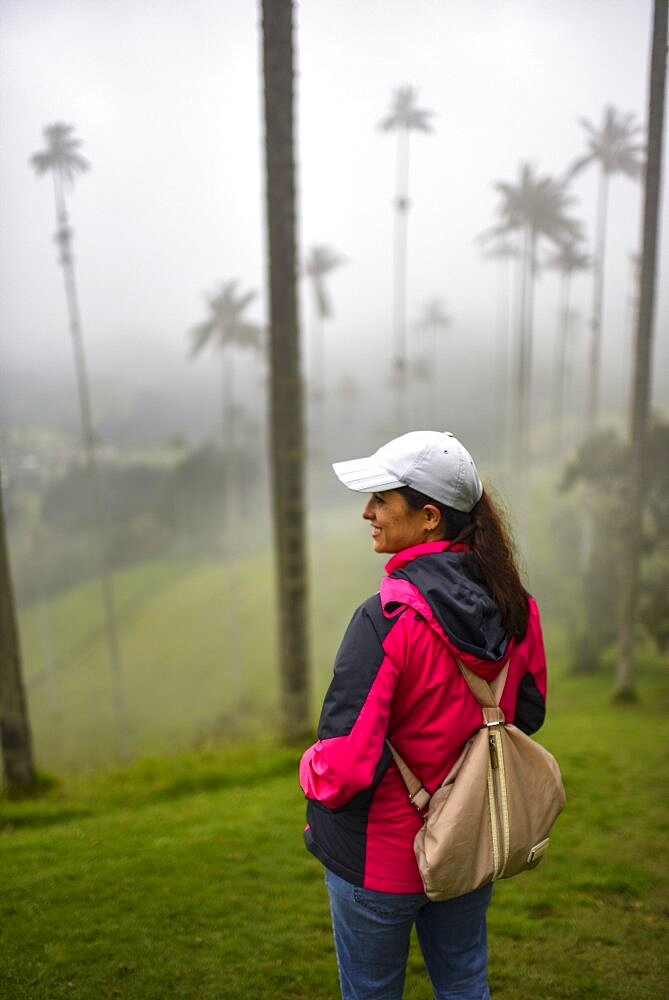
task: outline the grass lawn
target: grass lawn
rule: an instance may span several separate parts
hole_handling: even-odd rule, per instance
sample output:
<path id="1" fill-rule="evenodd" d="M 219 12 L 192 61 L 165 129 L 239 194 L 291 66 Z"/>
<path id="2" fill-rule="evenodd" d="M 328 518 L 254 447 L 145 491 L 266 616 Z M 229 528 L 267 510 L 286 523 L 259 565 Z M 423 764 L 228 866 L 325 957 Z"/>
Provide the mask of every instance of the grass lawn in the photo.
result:
<path id="1" fill-rule="evenodd" d="M 70 998 L 296 1000 L 327 1000 L 339 996 L 321 868 L 301 844 L 304 806 L 295 776 L 297 753 L 258 743 L 243 749 L 212 748 L 180 756 L 144 759 L 125 769 L 89 776 L 70 776 L 42 798 L 23 802 L 0 800 L 0 996 L 13 1000 Z M 666 665 L 648 660 L 640 676 L 640 705 L 614 708 L 609 702 L 609 677 L 579 681 L 558 675 L 553 680 L 550 721 L 541 735 L 562 763 L 569 803 L 557 826 L 553 851 L 537 871 L 498 885 L 490 916 L 490 981 L 495 1000 L 595 997 L 615 1000 L 669 996 L 669 909 L 666 853 L 669 830 L 667 801 L 668 737 L 665 722 L 669 699 Z M 413 1000 L 431 997 L 418 952 L 413 947 L 405 995 Z"/>

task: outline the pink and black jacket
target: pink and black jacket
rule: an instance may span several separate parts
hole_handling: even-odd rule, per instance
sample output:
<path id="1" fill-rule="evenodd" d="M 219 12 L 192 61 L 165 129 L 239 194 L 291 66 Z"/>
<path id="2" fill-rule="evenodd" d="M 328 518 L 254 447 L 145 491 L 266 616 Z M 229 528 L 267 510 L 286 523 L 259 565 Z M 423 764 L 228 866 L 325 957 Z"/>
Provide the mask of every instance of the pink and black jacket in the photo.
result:
<path id="1" fill-rule="evenodd" d="M 300 783 L 308 801 L 305 840 L 307 848 L 327 867 L 354 885 L 398 894 L 423 891 L 413 851 L 413 839 L 423 821 L 408 799 L 404 783 L 384 742 L 386 735 L 431 793 L 437 788 L 457 758 L 465 742 L 481 725 L 481 710 L 455 663 L 455 652 L 469 668 L 491 681 L 511 658 L 501 704 L 506 718 L 528 734 L 540 728 L 545 714 L 546 668 L 539 616 L 532 598 L 527 633 L 520 642 L 504 633 L 496 605 L 470 569 L 466 546 L 433 541 L 402 551 L 389 560 L 379 591 L 356 610 L 336 656 L 333 678 L 324 701 L 316 742 L 304 753 L 300 765 Z"/>

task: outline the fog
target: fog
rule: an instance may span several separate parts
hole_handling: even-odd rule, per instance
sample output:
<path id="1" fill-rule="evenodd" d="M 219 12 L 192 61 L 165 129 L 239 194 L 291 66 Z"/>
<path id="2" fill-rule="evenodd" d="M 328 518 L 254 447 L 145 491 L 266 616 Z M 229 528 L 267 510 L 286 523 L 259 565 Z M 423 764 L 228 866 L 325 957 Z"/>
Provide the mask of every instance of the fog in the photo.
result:
<path id="1" fill-rule="evenodd" d="M 0 455 L 29 692 L 39 755 L 66 766 L 107 760 L 114 731 L 97 590 L 96 537 L 81 460 L 79 410 L 50 176 L 36 176 L 29 159 L 44 147 L 43 127 L 60 121 L 71 126 L 92 169 L 78 176 L 66 194 L 96 432 L 103 466 L 134 754 L 226 732 L 248 714 L 271 720 L 276 708 L 268 507 L 265 358 L 246 350 L 192 354 L 192 329 L 208 317 L 208 299 L 232 279 L 256 294 L 244 317 L 266 328 L 268 311 L 259 5 L 251 0 L 0 0 L 0 192 Z M 431 132 L 411 131 L 407 257 L 408 425 L 452 430 L 470 447 L 483 473 L 510 494 L 509 428 L 512 364 L 517 348 L 519 267 L 491 256 L 480 238 L 500 221 L 500 181 L 517 184 L 523 164 L 557 181 L 587 149 L 583 118 L 600 127 L 606 106 L 645 124 L 651 0 L 340 0 L 297 3 L 297 162 L 302 354 L 309 447 L 308 506 L 314 588 L 312 623 L 316 684 L 324 685 L 347 615 L 375 585 L 382 568 L 355 533 L 360 500 L 337 485 L 328 464 L 367 453 L 401 430 L 392 379 L 397 135 L 379 128 L 399 87 L 415 87 L 418 107 L 430 112 Z M 560 275 L 542 266 L 551 247 L 545 240 L 538 247 L 530 418 L 534 506 L 520 541 L 546 616 L 571 633 L 584 623 L 574 496 L 556 498 L 556 485 L 584 434 L 593 281 L 590 270 L 573 275 L 562 443 L 551 410 L 560 301 Z M 636 293 L 633 259 L 640 242 L 641 184 L 618 173 L 610 179 L 604 296 L 600 426 L 626 429 Z M 668 213 L 665 198 L 661 218 L 653 406 L 665 416 L 669 399 L 666 260 Z M 593 255 L 599 169 L 593 165 L 570 180 L 568 213 L 583 224 L 585 254 Z M 303 266 L 312 247 L 327 246 L 343 260 L 325 279 L 334 314 L 319 321 Z M 601 585 L 602 629 L 594 657 L 611 649 L 611 568 L 593 568 Z M 435 299 L 451 321 L 433 343 L 418 322 Z M 236 441 L 230 441 L 230 400 L 221 396 L 234 357 Z M 610 555 L 602 520 L 597 552 Z M 229 623 L 242 623 L 233 649 Z M 257 627 L 258 602 L 269 627 Z M 347 585 L 328 589 L 324 575 Z"/>
<path id="2" fill-rule="evenodd" d="M 40 413 L 76 434 L 76 411 L 66 413 L 72 398 L 70 347 L 60 268 L 56 264 L 51 182 L 33 173 L 28 157 L 43 146 L 42 126 L 58 120 L 73 124 L 93 169 L 78 178 L 69 197 L 83 323 L 100 432 L 126 446 L 165 440 L 176 432 L 195 442 L 215 433 L 219 366 L 214 356 L 187 361 L 187 332 L 205 313 L 204 295 L 232 276 L 258 293 L 254 319 L 266 314 L 258 9 L 250 0 L 164 4 L 152 0 L 81 3 L 59 0 L 3 0 L 0 4 L 3 228 L 0 237 L 3 426 L 39 422 Z M 412 133 L 407 307 L 410 328 L 426 300 L 440 296 L 453 321 L 442 350 L 450 373 L 443 421 L 459 429 L 461 408 L 472 402 L 471 379 L 484 395 L 494 377 L 499 265 L 483 259 L 477 236 L 496 222 L 496 180 L 516 181 L 520 161 L 531 161 L 540 173 L 558 176 L 586 147 L 581 115 L 598 124 L 606 104 L 644 119 L 651 4 L 637 0 L 472 2 L 343 1 L 298 4 L 298 172 L 301 245 L 329 244 L 348 261 L 328 280 L 336 314 L 326 327 L 326 361 L 332 385 L 343 371 L 355 374 L 365 399 L 387 383 L 392 319 L 392 260 L 395 136 L 377 129 L 398 85 L 417 87 L 420 106 L 434 111 L 432 134 Z M 624 412 L 629 366 L 632 275 L 630 255 L 638 250 L 640 185 L 618 174 L 611 181 L 604 329 L 605 404 L 615 420 Z M 546 271 L 536 292 L 536 377 L 552 357 L 558 277 Z M 579 405 L 592 283 L 587 275 L 574 278 L 573 395 Z M 597 172 L 593 167 L 575 178 L 573 214 L 583 220 L 592 250 Z M 311 301 L 304 288 L 302 319 L 308 375 Z M 360 404 L 371 446 L 379 424 Z M 656 371 L 666 368 L 666 343 L 659 336 Z M 136 418 L 125 421 L 113 404 L 122 397 Z M 666 325 L 667 299 L 663 293 L 658 308 L 658 331 Z M 667 380 L 657 375 L 656 401 L 666 398 Z M 151 410 L 150 431 L 143 425 L 147 399 Z M 255 400 L 254 373 L 245 397 Z"/>

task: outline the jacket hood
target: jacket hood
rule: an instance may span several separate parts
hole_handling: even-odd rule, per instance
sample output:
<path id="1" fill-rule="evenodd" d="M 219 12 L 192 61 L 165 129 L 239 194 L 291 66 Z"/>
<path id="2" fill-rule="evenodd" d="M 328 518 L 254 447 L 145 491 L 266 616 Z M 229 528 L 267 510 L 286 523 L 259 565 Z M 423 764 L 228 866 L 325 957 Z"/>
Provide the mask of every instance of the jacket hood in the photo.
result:
<path id="1" fill-rule="evenodd" d="M 503 628 L 500 611 L 485 588 L 474 577 L 468 565 L 468 546 L 441 541 L 422 544 L 396 554 L 386 566 L 387 576 L 381 583 L 381 599 L 387 614 L 396 604 L 408 604 L 428 619 L 433 626 L 436 622 L 452 645 L 459 651 L 478 660 L 495 661 L 498 669 L 502 667 L 509 644 L 509 635 Z M 468 665 L 475 667 L 467 656 Z M 481 672 L 488 674 L 489 668 Z"/>

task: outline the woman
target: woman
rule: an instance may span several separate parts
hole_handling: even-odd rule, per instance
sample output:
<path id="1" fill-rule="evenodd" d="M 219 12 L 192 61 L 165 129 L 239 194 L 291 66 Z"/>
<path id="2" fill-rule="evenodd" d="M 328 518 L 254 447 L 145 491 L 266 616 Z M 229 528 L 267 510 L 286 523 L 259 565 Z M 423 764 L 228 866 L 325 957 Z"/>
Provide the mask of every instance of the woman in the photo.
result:
<path id="1" fill-rule="evenodd" d="M 340 647 L 319 723 L 318 740 L 302 755 L 300 781 L 308 802 L 305 845 L 325 866 L 343 1000 L 397 1000 L 402 996 L 411 929 L 414 924 L 436 998 L 483 1000 L 489 996 L 487 981 L 486 913 L 492 890 L 490 885 L 446 902 L 429 902 L 424 894 L 412 844 L 423 820 L 408 800 L 405 785 L 385 743 L 386 736 L 431 793 L 435 791 L 481 722 L 481 712 L 456 663 L 455 656 L 489 682 L 509 663 L 509 671 L 500 703 L 507 719 L 529 734 L 543 723 L 545 700 L 545 658 L 537 607 L 520 582 L 508 535 L 490 498 L 485 494 L 471 456 L 453 434 L 419 430 L 396 438 L 368 458 L 334 464 L 334 472 L 349 489 L 371 494 L 361 515 L 370 525 L 374 551 L 391 555 L 379 591 L 357 608 Z"/>

